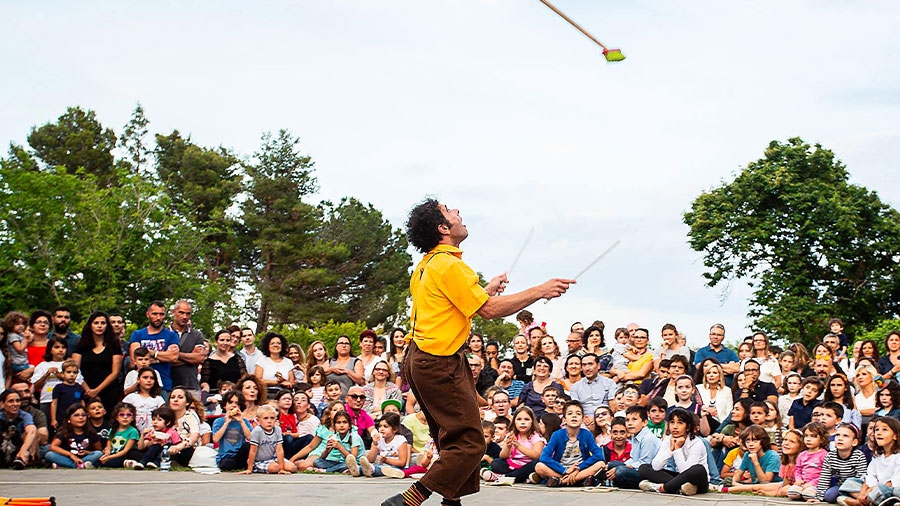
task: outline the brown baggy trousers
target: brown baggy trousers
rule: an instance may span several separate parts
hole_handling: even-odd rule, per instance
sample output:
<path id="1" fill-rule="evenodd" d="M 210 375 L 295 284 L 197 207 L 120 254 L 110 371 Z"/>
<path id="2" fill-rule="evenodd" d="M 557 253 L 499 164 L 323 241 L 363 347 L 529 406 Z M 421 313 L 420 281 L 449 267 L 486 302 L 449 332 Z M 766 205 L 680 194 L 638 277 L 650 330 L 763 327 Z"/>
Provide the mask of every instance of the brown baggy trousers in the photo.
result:
<path id="1" fill-rule="evenodd" d="M 474 380 L 466 359 L 462 351 L 450 356 L 435 356 L 419 350 L 413 340 L 402 365 L 404 377 L 408 382 L 424 414 L 440 457 L 420 481 L 424 486 L 446 498 L 457 498 L 479 492 L 479 466 L 486 449 L 476 397 Z"/>

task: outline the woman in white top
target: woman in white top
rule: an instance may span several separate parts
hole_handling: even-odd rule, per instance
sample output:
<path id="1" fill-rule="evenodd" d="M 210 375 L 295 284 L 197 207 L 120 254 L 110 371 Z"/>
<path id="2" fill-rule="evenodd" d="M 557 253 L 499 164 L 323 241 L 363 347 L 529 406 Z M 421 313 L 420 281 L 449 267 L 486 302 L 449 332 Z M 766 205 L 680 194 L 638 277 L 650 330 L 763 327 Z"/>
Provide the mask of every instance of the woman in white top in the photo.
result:
<path id="1" fill-rule="evenodd" d="M 283 388 L 290 389 L 294 386 L 293 362 L 285 356 L 288 342 L 283 335 L 269 332 L 265 335 L 259 347 L 264 356 L 257 361 L 254 374 L 258 378 L 270 389 L 278 389 Z"/>
<path id="2" fill-rule="evenodd" d="M 701 437 L 697 435 L 697 427 L 694 415 L 683 408 L 675 408 L 666 416 L 668 434 L 662 441 L 659 447 L 659 451 L 650 464 L 642 464 L 638 471 L 643 480 L 639 483 L 640 490 L 674 494 L 692 495 L 709 492 L 709 470 L 707 466 L 707 448 Z M 676 472 L 668 471 L 666 466 L 670 458 L 674 459 Z"/>
<path id="3" fill-rule="evenodd" d="M 753 359 L 760 364 L 760 372 L 759 381 L 767 382 L 777 386 L 782 385 L 782 374 L 781 367 L 777 359 L 771 352 L 769 348 L 769 340 L 766 334 L 762 332 L 755 332 L 752 338 Z"/>
<path id="4" fill-rule="evenodd" d="M 367 329 L 361 332 L 359 339 L 360 347 L 360 354 L 358 358 L 363 366 L 363 378 L 370 378 L 374 368 L 380 357 L 374 353 L 374 346 L 377 335 L 372 329 Z"/>
<path id="5" fill-rule="evenodd" d="M 857 390 L 854 399 L 857 409 L 862 417 L 863 424 L 867 424 L 869 420 L 874 414 L 876 410 L 876 395 L 877 389 L 874 379 L 878 374 L 877 369 L 871 365 L 866 363 L 857 367 L 854 380 Z"/>
<path id="6" fill-rule="evenodd" d="M 711 362 L 707 362 L 704 368 L 702 379 L 702 383 L 698 384 L 697 388 L 702 400 L 702 404 L 710 416 L 717 421 L 721 423 L 724 419 L 730 415 L 733 407 L 733 399 L 732 392 L 726 385 L 724 372 L 720 364 Z"/>

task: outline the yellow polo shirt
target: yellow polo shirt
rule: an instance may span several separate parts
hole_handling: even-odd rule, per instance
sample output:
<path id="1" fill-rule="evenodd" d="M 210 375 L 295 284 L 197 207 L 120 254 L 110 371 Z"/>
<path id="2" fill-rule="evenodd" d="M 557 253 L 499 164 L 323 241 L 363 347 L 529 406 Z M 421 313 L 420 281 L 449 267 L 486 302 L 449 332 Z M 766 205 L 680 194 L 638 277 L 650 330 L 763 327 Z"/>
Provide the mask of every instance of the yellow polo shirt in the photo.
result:
<path id="1" fill-rule="evenodd" d="M 414 339 L 419 349 L 432 355 L 447 356 L 454 354 L 460 349 L 469 337 L 472 317 L 490 297 L 478 283 L 478 275 L 461 260 L 462 250 L 453 246 L 440 244 L 424 256 L 412 273 L 410 284 L 412 300 L 412 319 L 413 327 L 407 339 Z"/>
<path id="2" fill-rule="evenodd" d="M 642 356 L 635 361 L 629 363 L 628 368 L 630 372 L 635 372 L 640 370 L 646 363 L 654 360 L 653 353 L 648 349 Z M 638 385 L 641 384 L 644 378 L 640 378 L 633 381 L 633 383 Z"/>

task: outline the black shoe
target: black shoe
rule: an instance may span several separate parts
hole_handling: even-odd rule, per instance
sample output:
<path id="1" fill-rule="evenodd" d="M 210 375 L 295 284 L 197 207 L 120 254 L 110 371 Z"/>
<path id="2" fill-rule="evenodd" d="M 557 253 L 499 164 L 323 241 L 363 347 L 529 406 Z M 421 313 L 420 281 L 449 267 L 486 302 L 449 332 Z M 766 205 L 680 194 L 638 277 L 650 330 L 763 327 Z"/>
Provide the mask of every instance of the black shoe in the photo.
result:
<path id="1" fill-rule="evenodd" d="M 558 487 L 562 484 L 560 478 L 556 477 L 548 477 L 546 481 L 546 486 L 549 487 Z"/>
<path id="2" fill-rule="evenodd" d="M 405 506 L 405 502 L 401 494 L 397 494 L 397 495 L 390 497 L 382 502 L 380 506 Z"/>
<path id="3" fill-rule="evenodd" d="M 17 470 L 24 470 L 26 466 L 25 462 L 20 458 L 16 458 L 12 463 L 11 465 L 12 469 Z"/>
<path id="4" fill-rule="evenodd" d="M 583 480 L 581 486 L 584 487 L 591 487 L 595 485 L 596 484 L 595 479 L 593 475 L 588 477 Z"/>

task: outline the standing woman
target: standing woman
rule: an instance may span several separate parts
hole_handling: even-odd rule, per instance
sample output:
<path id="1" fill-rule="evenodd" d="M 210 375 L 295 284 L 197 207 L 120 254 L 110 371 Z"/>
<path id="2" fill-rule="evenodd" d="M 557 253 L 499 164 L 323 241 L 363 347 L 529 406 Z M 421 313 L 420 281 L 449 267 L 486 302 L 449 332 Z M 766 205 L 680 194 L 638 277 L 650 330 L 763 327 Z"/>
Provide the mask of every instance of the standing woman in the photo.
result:
<path id="1" fill-rule="evenodd" d="M 329 366 L 329 359 L 327 350 L 323 342 L 318 340 L 312 342 L 308 348 L 306 354 L 306 364 L 305 371 L 308 376 L 314 366 L 319 366 L 328 373 Z"/>
<path id="2" fill-rule="evenodd" d="M 210 393 L 218 393 L 220 382 L 227 381 L 235 383 L 247 373 L 244 361 L 234 350 L 234 341 L 227 328 L 216 332 L 215 338 L 216 350 L 202 362 L 200 375 L 201 379 L 201 390 Z"/>
<path id="3" fill-rule="evenodd" d="M 677 355 L 681 355 L 690 360 L 690 350 L 685 346 L 679 343 L 677 329 L 674 324 L 668 323 L 663 326 L 661 330 L 662 348 L 657 361 L 664 359 L 670 359 Z"/>
<path id="4" fill-rule="evenodd" d="M 264 356 L 257 361 L 254 375 L 261 380 L 273 393 L 283 388 L 292 389 L 294 384 L 293 362 L 286 357 L 287 341 L 282 335 L 269 331 L 264 337 L 259 347 Z"/>
<path id="5" fill-rule="evenodd" d="M 28 327 L 31 331 L 32 337 L 27 348 L 28 363 L 33 367 L 42 361 L 45 354 L 48 341 L 48 336 L 51 330 L 51 321 L 52 315 L 48 312 L 44 310 L 37 310 L 32 312 L 29 318 Z M 28 340 L 26 333 L 26 342 Z"/>
<path id="6" fill-rule="evenodd" d="M 769 347 L 769 340 L 766 334 L 762 332 L 755 332 L 752 337 L 753 359 L 760 364 L 760 371 L 759 380 L 777 385 L 782 385 L 782 376 L 781 367 L 777 359 L 772 353 Z"/>
<path id="7" fill-rule="evenodd" d="M 354 385 L 364 385 L 363 366 L 359 359 L 352 355 L 352 351 L 350 338 L 346 335 L 342 335 L 337 338 L 334 354 L 329 363 L 329 367 L 326 369 L 327 377 L 327 381 L 335 381 L 341 385 L 342 397 L 346 396 L 347 390 Z"/>
<path id="8" fill-rule="evenodd" d="M 372 329 L 367 329 L 362 331 L 359 338 L 360 352 L 359 360 L 362 364 L 363 370 L 363 378 L 370 378 L 376 362 L 377 362 L 380 357 L 374 353 L 374 348 L 377 335 Z"/>
<path id="9" fill-rule="evenodd" d="M 408 385 L 405 385 L 401 374 L 401 366 L 406 350 L 406 343 L 405 339 L 406 331 L 401 328 L 394 328 L 390 334 L 390 343 L 391 347 L 387 355 L 388 362 L 392 368 L 396 379 L 396 384 L 403 389 L 408 390 Z"/>
<path id="10" fill-rule="evenodd" d="M 891 379 L 896 380 L 897 374 L 900 373 L 900 332 L 896 331 L 892 331 L 886 337 L 885 342 L 886 354 L 878 360 L 878 372 L 886 379 Z"/>
<path id="11" fill-rule="evenodd" d="M 119 375 L 122 369 L 123 356 L 121 352 L 121 343 L 109 322 L 108 314 L 99 311 L 91 314 L 88 318 L 82 331 L 82 335 L 73 352 L 72 357 L 79 365 L 84 381 L 82 385 L 85 390 L 85 398 L 99 397 L 108 413 L 112 413 L 115 406 L 121 399 L 123 394 L 123 387 L 119 380 Z"/>

